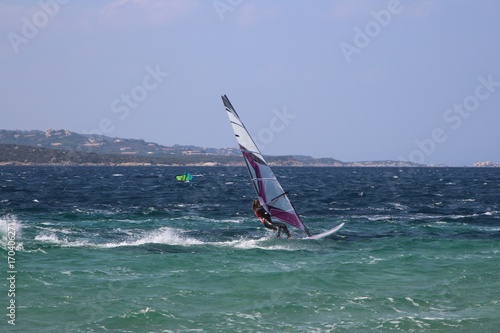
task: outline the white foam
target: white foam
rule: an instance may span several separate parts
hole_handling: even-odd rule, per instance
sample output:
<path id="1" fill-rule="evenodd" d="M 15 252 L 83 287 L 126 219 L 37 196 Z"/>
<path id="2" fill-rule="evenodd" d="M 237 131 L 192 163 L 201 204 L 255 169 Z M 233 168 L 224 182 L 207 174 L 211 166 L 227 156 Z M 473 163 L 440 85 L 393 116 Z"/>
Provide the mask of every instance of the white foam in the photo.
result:
<path id="1" fill-rule="evenodd" d="M 406 297 L 404 298 L 414 306 L 416 307 L 420 307 L 420 305 L 413 300 L 413 299 L 409 297 Z"/>
<path id="2" fill-rule="evenodd" d="M 65 234 L 72 234 L 75 232 L 68 229 L 64 228 L 57 229 L 59 228 L 46 227 L 42 227 L 38 226 L 36 228 L 40 229 L 46 232 L 50 232 L 54 233 L 59 232 Z"/>
<path id="3" fill-rule="evenodd" d="M 223 246 L 239 248 L 246 249 L 261 248 L 265 248 L 259 244 L 264 240 L 267 240 L 267 238 L 255 239 L 248 239 L 242 238 L 244 239 L 239 239 L 230 241 L 222 242 L 214 242 L 211 244 L 218 246 Z"/>
<path id="4" fill-rule="evenodd" d="M 43 234 L 35 236 L 35 240 L 47 242 L 54 243 L 59 243 L 61 242 L 57 236 L 53 233 L 43 233 Z"/>
<path id="5" fill-rule="evenodd" d="M 23 243 L 21 242 L 22 236 L 22 230 L 23 226 L 16 216 L 11 214 L 0 217 L 0 246 L 5 249 L 9 244 L 9 240 L 11 245 L 13 240 L 17 251 L 23 250 Z"/>
<path id="6" fill-rule="evenodd" d="M 59 238 L 55 233 L 45 232 L 44 232 L 39 235 L 35 236 L 34 240 L 40 241 L 45 243 L 56 244 L 60 245 L 63 247 L 87 247 L 92 245 L 92 244 L 86 241 L 71 241 L 66 238 Z"/>
<path id="7" fill-rule="evenodd" d="M 140 236 L 135 239 L 132 238 L 118 243 L 107 243 L 100 246 L 109 248 L 123 246 L 138 246 L 150 243 L 160 244 L 177 245 L 187 245 L 185 246 L 203 244 L 203 242 L 193 238 L 187 237 L 182 236 L 177 230 L 170 228 L 165 227 L 160 229 L 148 232 Z"/>
<path id="8" fill-rule="evenodd" d="M 17 235 L 21 234 L 22 229 L 22 225 L 15 215 L 13 215 L 9 214 L 2 217 L 0 217 L 0 233 L 2 236 L 7 236 L 8 232 L 13 230 L 12 229 L 13 227 Z"/>
<path id="9" fill-rule="evenodd" d="M 174 245 L 182 245 L 186 246 L 203 244 L 203 242 L 193 238 L 183 236 L 182 233 L 175 229 L 169 228 L 161 228 L 157 230 L 147 232 L 141 235 L 134 235 L 124 240 L 115 242 L 101 243 L 80 240 L 72 241 L 65 237 L 61 239 L 56 233 L 45 231 L 35 237 L 35 240 L 48 243 L 57 244 L 66 247 L 84 247 L 107 248 L 113 248 L 125 246 L 139 246 L 150 243 Z"/>
<path id="10" fill-rule="evenodd" d="M 277 244 L 273 241 L 271 245 L 269 243 L 276 238 L 273 233 L 272 236 L 267 236 L 256 239 L 251 239 L 243 238 L 235 240 L 220 242 L 206 243 L 217 246 L 232 247 L 240 249 L 254 249 L 273 250 L 277 250 L 294 251 L 298 249 L 296 243 L 292 243 L 287 240 L 287 241 L 281 244 Z"/>

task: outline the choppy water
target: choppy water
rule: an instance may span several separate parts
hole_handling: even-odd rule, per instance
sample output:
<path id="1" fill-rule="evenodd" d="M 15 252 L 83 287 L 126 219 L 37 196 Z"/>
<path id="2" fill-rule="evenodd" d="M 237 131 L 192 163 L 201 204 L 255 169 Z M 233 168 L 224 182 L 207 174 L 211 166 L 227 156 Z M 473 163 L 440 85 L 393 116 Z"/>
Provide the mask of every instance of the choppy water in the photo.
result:
<path id="1" fill-rule="evenodd" d="M 500 325 L 500 169 L 450 168 L 399 169 L 395 168 L 274 168 L 312 233 L 321 232 L 341 222 L 347 223 L 339 233 L 320 241 L 301 240 L 299 230 L 293 230 L 294 239 L 277 239 L 259 224 L 250 209 L 253 191 L 244 168 L 102 167 L 0 167 L 0 294 L 0 332 L 390 332 L 497 332 Z M 9 238 L 14 227 L 15 235 L 15 296 L 9 296 Z M 192 183 L 177 183 L 173 177 L 186 170 L 195 175 Z M 9 324 L 9 303 L 15 299 L 15 326 Z"/>

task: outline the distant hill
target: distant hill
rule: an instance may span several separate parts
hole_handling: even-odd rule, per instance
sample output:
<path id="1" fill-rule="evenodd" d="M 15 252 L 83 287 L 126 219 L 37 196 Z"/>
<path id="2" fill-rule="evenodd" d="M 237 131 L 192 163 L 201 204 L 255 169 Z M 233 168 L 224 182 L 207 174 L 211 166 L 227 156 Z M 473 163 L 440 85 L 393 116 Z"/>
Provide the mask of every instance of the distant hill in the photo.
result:
<path id="1" fill-rule="evenodd" d="M 78 151 L 90 153 L 105 154 L 137 155 L 142 156 L 165 156 L 183 154 L 198 154 L 230 156 L 239 156 L 240 152 L 235 148 L 222 148 L 222 149 L 175 145 L 170 147 L 138 139 L 127 139 L 97 135 L 92 135 L 80 134 L 66 130 L 57 130 L 47 129 L 45 132 L 36 130 L 23 131 L 17 130 L 0 130 L 0 143 L 7 144 L 14 144 L 41 148 L 60 149 L 72 151 Z"/>
<path id="2" fill-rule="evenodd" d="M 158 157 L 134 155 L 106 154 L 89 153 L 78 151 L 72 151 L 60 149 L 40 148 L 21 145 L 9 144 L 0 144 L 0 165 L 101 165 L 203 165 L 209 166 L 216 165 L 237 165 L 242 164 L 241 158 L 236 156 L 220 156 L 212 155 L 210 159 L 203 155 L 175 155 Z"/>
<path id="3" fill-rule="evenodd" d="M 133 155 L 127 154 L 101 154 L 59 149 L 43 148 L 12 144 L 0 144 L 0 165 L 109 165 L 155 165 L 176 166 L 180 165 L 205 166 L 243 166 L 244 162 L 241 156 L 236 156 L 205 154 L 175 154 L 160 156 L 146 156 L 137 154 Z M 344 166 L 341 162 L 336 163 L 334 159 L 305 159 L 303 158 L 297 159 L 292 156 L 265 156 L 270 165 L 283 166 Z"/>
<path id="4" fill-rule="evenodd" d="M 0 130 L 0 164 L 22 164 L 77 165 L 220 165 L 244 165 L 239 149 L 233 148 L 210 148 L 191 146 L 175 145 L 171 147 L 136 139 L 115 138 L 98 135 L 88 135 L 80 134 L 66 130 L 55 130 L 49 129 L 44 132 L 35 130 L 24 131 L 16 130 Z M 331 158 L 314 158 L 309 156 L 295 155 L 288 156 L 265 156 L 270 165 L 283 166 L 388 166 L 401 167 L 424 166 L 415 163 L 400 161 L 344 162 Z"/>

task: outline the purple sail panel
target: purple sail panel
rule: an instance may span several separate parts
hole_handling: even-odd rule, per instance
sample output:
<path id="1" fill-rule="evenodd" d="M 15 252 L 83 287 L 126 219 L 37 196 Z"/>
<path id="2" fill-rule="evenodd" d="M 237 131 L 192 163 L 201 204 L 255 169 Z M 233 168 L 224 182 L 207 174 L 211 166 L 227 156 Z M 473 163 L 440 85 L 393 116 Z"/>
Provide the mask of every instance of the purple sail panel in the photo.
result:
<path id="1" fill-rule="evenodd" d="M 301 221 L 295 213 L 283 211 L 281 210 L 271 208 L 270 211 L 271 216 L 276 218 L 295 227 L 300 229 L 301 230 L 305 230 L 305 227 Z"/>
<path id="2" fill-rule="evenodd" d="M 262 179 L 261 171 L 259 165 L 256 161 L 254 155 L 252 154 L 242 146 L 240 146 L 241 150 L 250 173 L 251 174 L 252 182 L 253 183 L 261 204 L 264 204 L 266 201 L 266 194 L 264 190 L 264 185 Z M 266 209 L 267 211 L 267 206 L 264 206 Z"/>
<path id="3" fill-rule="evenodd" d="M 242 146 L 240 146 L 243 155 L 254 185 L 256 191 L 260 201 L 265 210 L 269 212 L 272 217 L 305 231 L 306 228 L 296 213 L 292 205 L 268 165 L 254 154 L 250 152 Z"/>

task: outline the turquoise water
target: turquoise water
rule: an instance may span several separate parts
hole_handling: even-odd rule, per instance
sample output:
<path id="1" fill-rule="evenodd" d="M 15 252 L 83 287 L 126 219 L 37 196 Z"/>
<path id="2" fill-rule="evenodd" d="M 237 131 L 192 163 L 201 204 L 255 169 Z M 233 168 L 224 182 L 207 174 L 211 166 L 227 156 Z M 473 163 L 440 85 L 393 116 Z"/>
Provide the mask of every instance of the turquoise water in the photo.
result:
<path id="1" fill-rule="evenodd" d="M 497 332 L 500 325 L 500 244 L 500 169 L 431 168 L 417 169 L 379 168 L 276 168 L 276 173 L 312 232 L 317 234 L 341 222 L 347 223 L 337 234 L 320 241 L 301 240 L 302 233 L 292 229 L 293 239 L 277 239 L 259 224 L 250 209 L 253 191 L 244 168 L 102 167 L 0 167 L 0 261 L 2 318 L 0 332 L 404 332 Z M 195 176 L 191 183 L 176 183 L 174 176 L 187 170 Z M 15 229 L 14 270 L 9 267 L 9 239 Z M 15 271 L 15 296 L 8 296 L 10 271 Z M 8 317 L 10 300 L 15 300 L 15 321 Z"/>

